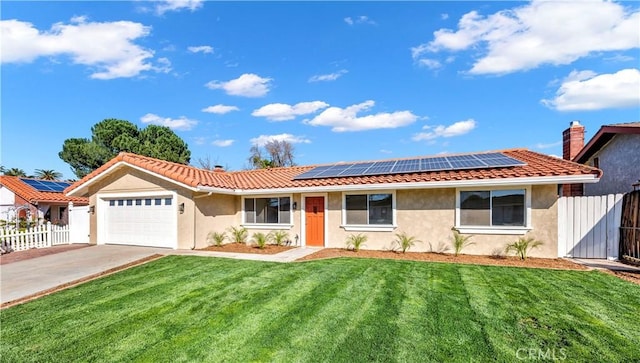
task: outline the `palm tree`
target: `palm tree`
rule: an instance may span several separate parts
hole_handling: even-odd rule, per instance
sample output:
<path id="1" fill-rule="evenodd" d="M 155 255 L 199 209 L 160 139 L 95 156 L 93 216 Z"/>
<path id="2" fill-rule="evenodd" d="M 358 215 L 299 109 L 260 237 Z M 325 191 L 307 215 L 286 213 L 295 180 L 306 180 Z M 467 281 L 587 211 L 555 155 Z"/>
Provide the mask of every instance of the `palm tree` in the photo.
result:
<path id="1" fill-rule="evenodd" d="M 35 169 L 35 174 L 36 178 L 44 180 L 57 180 L 62 177 L 62 173 L 58 172 L 54 170 L 39 169 Z"/>
<path id="2" fill-rule="evenodd" d="M 27 176 L 24 170 L 17 168 L 9 168 L 11 169 L 7 169 L 4 171 L 4 175 L 11 176 L 23 177 L 27 177 Z"/>

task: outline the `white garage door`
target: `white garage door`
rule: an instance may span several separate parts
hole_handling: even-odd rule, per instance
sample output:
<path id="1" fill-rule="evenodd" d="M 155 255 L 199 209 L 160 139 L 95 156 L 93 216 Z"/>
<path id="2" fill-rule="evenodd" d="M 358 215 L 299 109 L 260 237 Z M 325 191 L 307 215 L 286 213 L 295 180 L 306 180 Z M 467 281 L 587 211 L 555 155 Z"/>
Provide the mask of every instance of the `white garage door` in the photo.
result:
<path id="1" fill-rule="evenodd" d="M 106 211 L 105 219 L 105 244 L 119 244 L 176 248 L 176 221 L 177 215 L 174 197 L 170 195 L 162 195 L 160 196 L 105 198 L 104 203 Z"/>

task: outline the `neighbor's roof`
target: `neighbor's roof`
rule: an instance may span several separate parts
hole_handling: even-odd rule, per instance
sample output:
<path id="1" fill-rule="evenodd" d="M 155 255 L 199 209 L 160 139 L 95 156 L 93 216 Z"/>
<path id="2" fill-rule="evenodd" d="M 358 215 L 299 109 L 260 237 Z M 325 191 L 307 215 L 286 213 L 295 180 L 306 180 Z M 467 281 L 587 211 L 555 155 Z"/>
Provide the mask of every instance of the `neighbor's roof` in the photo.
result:
<path id="1" fill-rule="evenodd" d="M 640 122 L 632 122 L 628 123 L 622 123 L 606 125 L 602 126 L 589 142 L 582 149 L 574 158 L 573 161 L 580 163 L 585 163 L 605 145 L 617 134 L 640 134 Z"/>
<path id="2" fill-rule="evenodd" d="M 583 182 L 596 181 L 601 175 L 601 170 L 595 168 L 524 149 L 500 150 L 506 155 L 526 163 L 525 165 L 506 167 L 463 170 L 451 170 L 368 176 L 323 178 L 295 180 L 294 177 L 312 169 L 319 165 L 273 168 L 228 172 L 206 170 L 129 153 L 121 153 L 105 164 L 66 189 L 64 193 L 81 194 L 87 193 L 86 188 L 95 181 L 122 167 L 127 166 L 146 171 L 197 191 L 209 191 L 239 193 L 263 190 L 291 189 L 296 190 L 322 189 L 333 190 L 343 187 L 364 186 L 417 183 L 422 185 L 461 181 L 522 180 L 533 180 L 539 178 L 563 182 Z"/>
<path id="3" fill-rule="evenodd" d="M 15 194 L 31 203 L 39 202 L 54 203 L 65 203 L 72 202 L 77 205 L 88 205 L 88 198 L 84 197 L 70 197 L 60 192 L 46 192 L 38 191 L 29 185 L 23 182 L 20 177 L 2 175 L 0 178 L 0 183 Z"/>

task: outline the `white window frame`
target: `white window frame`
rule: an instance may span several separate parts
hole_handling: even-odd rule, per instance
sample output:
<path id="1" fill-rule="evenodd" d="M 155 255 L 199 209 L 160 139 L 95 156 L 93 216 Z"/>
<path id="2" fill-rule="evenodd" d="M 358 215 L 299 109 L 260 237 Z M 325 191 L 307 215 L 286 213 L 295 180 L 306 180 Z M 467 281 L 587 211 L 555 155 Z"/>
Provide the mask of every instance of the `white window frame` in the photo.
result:
<path id="1" fill-rule="evenodd" d="M 461 188 L 456 188 L 456 196 L 455 229 L 464 234 L 493 234 L 516 235 L 523 235 L 533 229 L 532 222 L 531 194 L 531 185 L 527 185 L 525 186 L 515 186 L 509 187 L 505 186 L 491 187 Z M 460 216 L 461 212 L 460 203 L 460 193 L 468 191 L 489 191 L 514 190 L 521 190 L 525 190 L 525 226 L 464 226 L 460 225 Z"/>
<path id="2" fill-rule="evenodd" d="M 294 200 L 292 194 L 282 194 L 276 195 L 271 194 L 267 195 L 257 195 L 243 196 L 241 201 L 242 219 L 242 226 L 248 229 L 264 229 L 269 230 L 271 229 L 276 230 L 289 229 L 293 228 L 293 206 Z M 249 223 L 246 221 L 245 200 L 248 199 L 275 198 L 282 198 L 287 196 L 290 200 L 290 208 L 289 212 L 290 216 L 290 223 Z"/>
<path id="3" fill-rule="evenodd" d="M 378 231 L 383 232 L 389 232 L 394 231 L 397 227 L 396 190 L 381 190 L 369 191 L 363 190 L 361 191 L 351 191 L 342 193 L 342 205 L 341 209 L 342 215 L 340 227 L 347 231 L 353 231 L 374 232 Z M 349 195 L 367 195 L 367 199 L 368 201 L 368 196 L 374 194 L 392 194 L 392 224 L 347 224 L 346 217 L 347 210 L 346 209 L 346 197 Z M 369 212 L 367 207 L 367 209 L 367 215 Z"/>

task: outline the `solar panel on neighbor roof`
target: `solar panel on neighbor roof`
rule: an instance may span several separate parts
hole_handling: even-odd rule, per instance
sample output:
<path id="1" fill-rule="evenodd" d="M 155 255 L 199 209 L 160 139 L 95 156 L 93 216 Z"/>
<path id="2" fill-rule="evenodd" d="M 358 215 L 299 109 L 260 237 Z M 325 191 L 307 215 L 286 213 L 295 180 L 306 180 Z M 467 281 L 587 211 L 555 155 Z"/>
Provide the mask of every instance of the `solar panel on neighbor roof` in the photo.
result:
<path id="1" fill-rule="evenodd" d="M 473 154 L 442 156 L 425 158 L 407 159 L 375 162 L 355 163 L 344 163 L 317 167 L 293 178 L 297 180 L 303 179 L 324 178 L 356 176 L 369 176 L 389 174 L 399 174 L 432 171 L 475 169 L 499 167 L 521 166 L 526 164 L 514 158 L 507 156 L 502 153 L 486 153 L 484 154 Z"/>
<path id="2" fill-rule="evenodd" d="M 33 188 L 38 191 L 47 192 L 61 192 L 72 183 L 56 181 L 40 180 L 21 178 L 22 181 Z"/>

